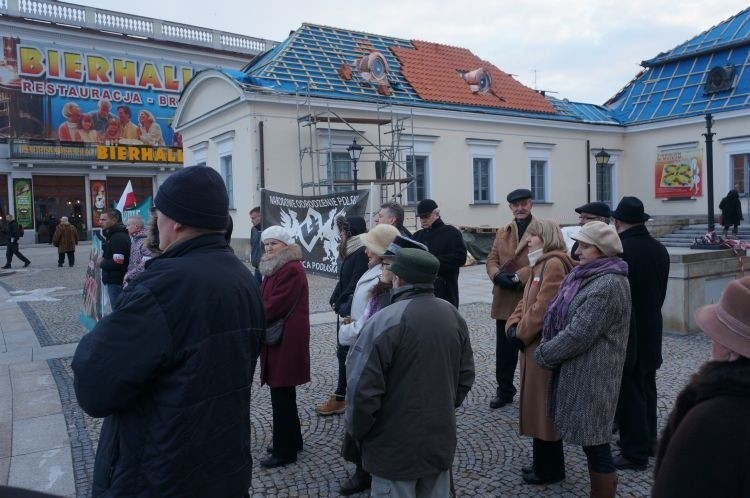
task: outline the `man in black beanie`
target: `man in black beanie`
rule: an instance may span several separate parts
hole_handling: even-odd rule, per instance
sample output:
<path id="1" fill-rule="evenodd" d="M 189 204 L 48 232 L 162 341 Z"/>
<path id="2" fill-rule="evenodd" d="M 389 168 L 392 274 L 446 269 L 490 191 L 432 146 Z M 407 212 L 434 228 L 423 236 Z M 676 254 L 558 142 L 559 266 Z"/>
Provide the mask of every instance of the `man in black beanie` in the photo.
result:
<path id="1" fill-rule="evenodd" d="M 170 176 L 159 189 L 154 202 L 162 254 L 146 263 L 146 270 L 122 291 L 117 308 L 79 342 L 72 363 L 76 396 L 84 411 L 94 417 L 105 417 L 94 464 L 93 496 L 246 496 L 251 483 L 250 425 L 249 420 L 251 384 L 265 326 L 263 307 L 257 283 L 245 265 L 236 258 L 223 236 L 228 220 L 228 195 L 220 174 L 205 166 L 190 166 Z"/>

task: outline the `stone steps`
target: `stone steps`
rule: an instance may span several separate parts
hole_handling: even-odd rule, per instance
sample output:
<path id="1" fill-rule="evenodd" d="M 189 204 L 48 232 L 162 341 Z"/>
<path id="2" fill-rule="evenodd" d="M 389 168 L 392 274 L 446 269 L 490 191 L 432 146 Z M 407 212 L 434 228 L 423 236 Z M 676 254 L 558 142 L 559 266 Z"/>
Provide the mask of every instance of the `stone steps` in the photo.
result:
<path id="1" fill-rule="evenodd" d="M 689 247 L 694 243 L 696 239 L 705 235 L 708 230 L 708 224 L 697 224 L 681 227 L 670 233 L 656 238 L 667 247 Z M 739 240 L 750 240 L 750 225 L 739 225 L 738 234 Z M 723 232 L 723 227 L 716 225 L 715 230 L 720 236 Z"/>

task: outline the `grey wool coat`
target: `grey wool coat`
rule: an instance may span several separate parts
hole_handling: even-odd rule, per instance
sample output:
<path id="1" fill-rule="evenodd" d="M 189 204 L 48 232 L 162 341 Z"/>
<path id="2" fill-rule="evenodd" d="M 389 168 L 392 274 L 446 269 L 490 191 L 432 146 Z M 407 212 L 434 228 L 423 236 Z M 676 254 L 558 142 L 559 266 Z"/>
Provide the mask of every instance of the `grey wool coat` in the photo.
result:
<path id="1" fill-rule="evenodd" d="M 611 430 L 618 398 L 628 338 L 631 303 L 629 284 L 626 276 L 610 274 L 600 274 L 585 279 L 570 305 L 563 329 L 553 338 L 540 344 L 533 357 L 542 367 L 554 370 L 550 390 L 548 412 L 563 440 L 571 444 L 589 446 L 607 443 L 611 438 Z"/>

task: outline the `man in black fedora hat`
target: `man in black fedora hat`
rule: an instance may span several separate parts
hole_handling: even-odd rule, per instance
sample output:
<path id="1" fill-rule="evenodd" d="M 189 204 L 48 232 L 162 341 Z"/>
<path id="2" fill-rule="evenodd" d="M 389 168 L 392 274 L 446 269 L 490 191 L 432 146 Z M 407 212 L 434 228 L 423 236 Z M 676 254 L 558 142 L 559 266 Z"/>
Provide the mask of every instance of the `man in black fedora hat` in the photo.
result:
<path id="1" fill-rule="evenodd" d="M 443 222 L 440 216 L 440 211 L 435 201 L 431 199 L 425 199 L 418 204 L 417 213 L 422 228 L 413 235 L 414 240 L 427 246 L 429 252 L 439 260 L 440 266 L 434 285 L 435 296 L 444 299 L 458 308 L 459 304 L 459 295 L 458 280 L 460 269 L 466 262 L 467 253 L 461 232 L 456 228 Z"/>
<path id="2" fill-rule="evenodd" d="M 610 223 L 610 207 L 606 203 L 598 201 L 594 201 L 575 208 L 575 212 L 579 214 L 579 226 L 582 226 L 591 221 L 601 221 L 608 224 Z M 577 262 L 579 259 L 576 253 L 578 246 L 578 241 L 576 240 L 571 249 L 571 258 Z"/>
<path id="3" fill-rule="evenodd" d="M 490 402 L 490 408 L 497 409 L 511 403 L 517 391 L 513 383 L 514 375 L 518 361 L 518 350 L 516 345 L 507 338 L 505 331 L 507 319 L 511 316 L 523 295 L 524 287 L 531 273 L 528 257 L 528 242 L 527 229 L 536 222 L 531 213 L 533 205 L 532 194 L 529 189 L 522 188 L 511 191 L 507 196 L 508 206 L 513 215 L 513 220 L 498 229 L 486 263 L 486 269 L 488 276 L 493 283 L 493 299 L 491 309 L 491 317 L 496 320 L 496 395 Z"/>
<path id="4" fill-rule="evenodd" d="M 645 223 L 649 218 L 640 199 L 627 196 L 622 198 L 616 209 L 611 213 L 623 247 L 622 257 L 628 264 L 628 278 L 631 289 L 632 308 L 628 348 L 616 418 L 619 426 L 621 454 L 615 458 L 615 467 L 623 469 L 645 470 L 657 438 L 656 425 L 656 390 L 655 375 L 662 362 L 662 318 L 661 309 L 666 295 L 669 270 L 669 255 L 665 247 L 650 235 Z"/>

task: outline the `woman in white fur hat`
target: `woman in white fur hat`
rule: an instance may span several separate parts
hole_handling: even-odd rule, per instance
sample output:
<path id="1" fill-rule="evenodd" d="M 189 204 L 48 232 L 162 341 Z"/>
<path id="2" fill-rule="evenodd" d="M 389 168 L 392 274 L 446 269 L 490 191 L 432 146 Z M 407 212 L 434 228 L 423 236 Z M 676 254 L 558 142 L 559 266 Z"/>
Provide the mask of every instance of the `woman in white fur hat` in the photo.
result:
<path id="1" fill-rule="evenodd" d="M 271 455 L 260 462 L 261 466 L 272 468 L 296 462 L 298 452 L 302 450 L 302 437 L 296 401 L 296 386 L 310 382 L 310 352 L 309 291 L 307 277 L 301 263 L 302 251 L 286 230 L 279 226 L 271 226 L 263 231 L 261 237 L 265 250 L 258 267 L 263 277 L 261 287 L 266 323 L 270 324 L 284 319 L 283 330 L 280 341 L 273 345 L 264 344 L 261 350 L 261 383 L 270 386 L 273 415 L 273 443 L 269 450 Z"/>

